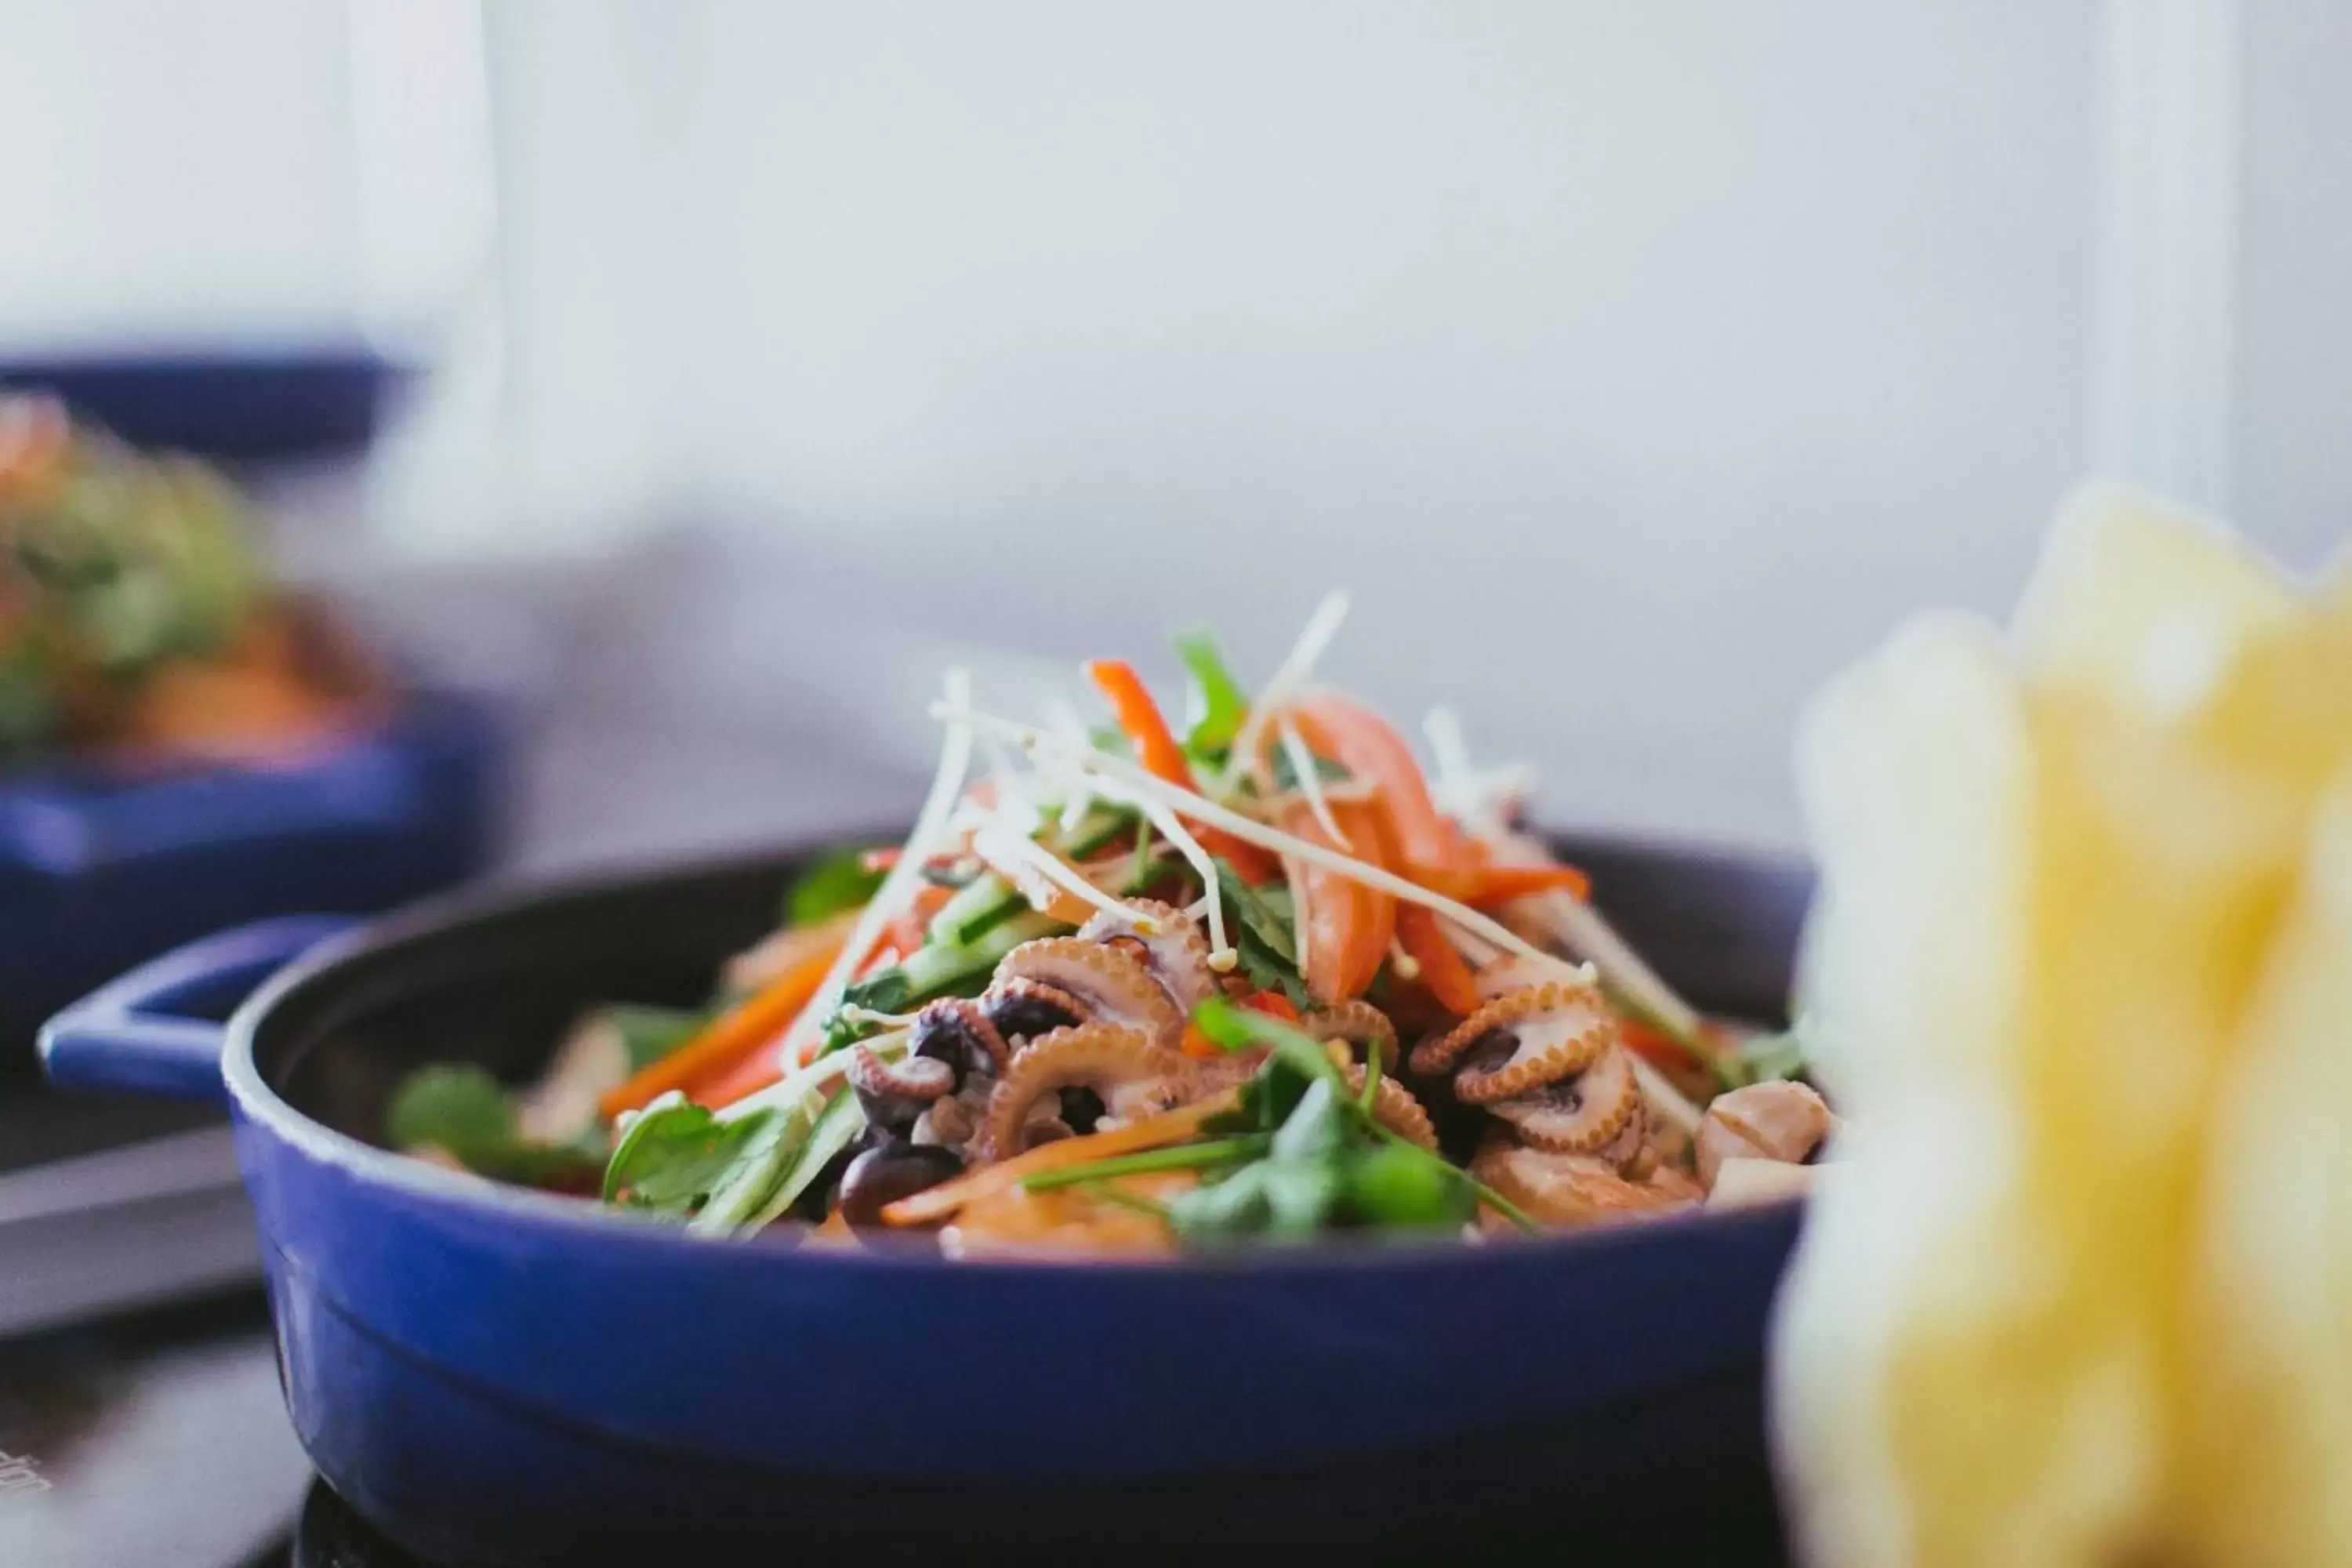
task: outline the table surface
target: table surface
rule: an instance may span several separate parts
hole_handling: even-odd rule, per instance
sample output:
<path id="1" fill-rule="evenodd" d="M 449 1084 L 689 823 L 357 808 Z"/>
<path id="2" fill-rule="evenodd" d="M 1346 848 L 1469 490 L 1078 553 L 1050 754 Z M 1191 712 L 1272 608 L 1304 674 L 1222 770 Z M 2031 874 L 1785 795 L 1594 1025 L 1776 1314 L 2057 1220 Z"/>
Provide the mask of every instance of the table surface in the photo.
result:
<path id="1" fill-rule="evenodd" d="M 16 1465 L 1 1462 L 0 1516 L 0 1563 L 26 1568 L 235 1568 L 272 1552 L 294 1521 L 312 1476 L 284 1412 L 263 1302 L 257 1292 L 237 1291 L 192 1305 L 0 1344 L 0 1448 Z"/>

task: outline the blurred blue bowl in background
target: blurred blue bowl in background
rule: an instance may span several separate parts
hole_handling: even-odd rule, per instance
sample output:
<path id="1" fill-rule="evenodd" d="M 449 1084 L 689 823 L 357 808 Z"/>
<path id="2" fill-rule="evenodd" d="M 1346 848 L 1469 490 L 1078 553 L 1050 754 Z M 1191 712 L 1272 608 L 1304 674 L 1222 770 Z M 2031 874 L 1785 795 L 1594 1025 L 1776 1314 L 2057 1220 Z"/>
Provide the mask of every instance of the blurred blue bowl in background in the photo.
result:
<path id="1" fill-rule="evenodd" d="M 479 698 L 411 693 L 383 726 L 315 755 L 253 771 L 193 766 L 128 773 L 69 762 L 0 779 L 0 1053 L 27 1048 L 47 1014 L 129 966 L 205 932 L 278 912 L 375 912 L 461 880 L 480 869 L 491 849 L 505 747 L 501 716 Z"/>
<path id="2" fill-rule="evenodd" d="M 237 464 L 299 461 L 353 453 L 369 445 L 407 372 L 364 349 L 329 346 L 277 352 L 142 352 L 0 358 L 0 386 L 46 390 L 134 446 L 155 450 L 181 451 Z"/>

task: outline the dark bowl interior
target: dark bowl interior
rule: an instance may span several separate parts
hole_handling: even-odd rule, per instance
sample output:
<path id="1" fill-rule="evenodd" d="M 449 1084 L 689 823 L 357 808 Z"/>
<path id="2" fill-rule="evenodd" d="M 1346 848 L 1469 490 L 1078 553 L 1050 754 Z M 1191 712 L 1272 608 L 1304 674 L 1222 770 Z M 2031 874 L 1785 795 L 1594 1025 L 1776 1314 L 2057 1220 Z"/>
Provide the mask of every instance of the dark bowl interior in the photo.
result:
<path id="1" fill-rule="evenodd" d="M 605 1000 L 690 1005 L 707 997 L 719 965 L 772 929 L 783 889 L 814 852 L 803 847 L 718 865 L 613 879 L 541 892 L 478 894 L 425 906 L 392 921 L 330 987 L 299 989 L 270 1016 L 255 1047 L 261 1076 L 299 1110 L 356 1139 L 380 1142 L 387 1100 L 408 1071 L 429 1061 L 477 1061 L 510 1083 L 530 1079 L 582 1010 Z M 1596 903 L 1671 984 L 1711 1012 L 1769 1024 L 1780 1020 L 1811 879 L 1801 865 L 1570 835 L 1557 840 L 1563 854 L 1592 873 Z"/>

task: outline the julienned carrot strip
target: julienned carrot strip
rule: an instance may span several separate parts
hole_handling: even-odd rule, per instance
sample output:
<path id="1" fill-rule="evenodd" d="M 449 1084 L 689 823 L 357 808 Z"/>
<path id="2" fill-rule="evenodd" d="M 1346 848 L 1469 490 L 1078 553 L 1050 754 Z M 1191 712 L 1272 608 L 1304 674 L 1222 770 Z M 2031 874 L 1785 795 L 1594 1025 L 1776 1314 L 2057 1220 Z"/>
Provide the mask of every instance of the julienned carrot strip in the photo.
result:
<path id="1" fill-rule="evenodd" d="M 1138 763 L 1158 777 L 1192 787 L 1191 769 L 1181 746 L 1132 666 L 1120 660 L 1093 660 L 1085 668 L 1111 706 L 1116 721 L 1135 746 Z"/>
<path id="2" fill-rule="evenodd" d="M 882 1210 L 883 1220 L 894 1226 L 919 1226 L 944 1219 L 969 1203 L 1004 1190 L 1032 1175 L 1067 1165 L 1183 1142 L 1197 1135 L 1204 1122 L 1238 1107 L 1238 1090 L 1232 1090 L 1109 1131 L 1055 1141 L 890 1204 Z"/>
<path id="3" fill-rule="evenodd" d="M 1087 673 L 1110 704 L 1116 721 L 1133 744 L 1138 763 L 1155 776 L 1191 791 L 1197 787 L 1186 755 L 1132 665 L 1118 660 L 1094 660 L 1087 665 Z M 1280 870 L 1275 859 L 1257 847 L 1213 828 L 1201 827 L 1194 833 L 1203 848 L 1226 859 L 1252 886 L 1270 881 Z"/>
<path id="4" fill-rule="evenodd" d="M 707 1110 L 719 1110 L 782 1079 L 782 1070 L 774 1052 L 753 1050 L 738 1061 L 734 1067 L 695 1090 L 692 1099 Z"/>
<path id="5" fill-rule="evenodd" d="M 608 1121 L 675 1089 L 688 1093 L 729 1073 L 747 1056 L 779 1037 L 814 996 L 841 949 L 837 941 L 790 968 L 742 1003 L 720 1016 L 679 1048 L 650 1064 L 600 1099 L 599 1111 Z"/>
<path id="6" fill-rule="evenodd" d="M 1439 1005 L 1456 1016 L 1466 1016 L 1480 1005 L 1481 1000 L 1474 973 L 1439 925 L 1435 913 L 1423 906 L 1408 904 L 1399 908 L 1396 931 L 1400 944 L 1419 968 L 1419 980 Z"/>
<path id="7" fill-rule="evenodd" d="M 1579 868 L 1569 866 L 1491 866 L 1479 868 L 1465 901 L 1475 907 L 1501 903 L 1543 892 L 1566 891 L 1581 902 L 1589 899 L 1591 889 L 1590 878 Z"/>

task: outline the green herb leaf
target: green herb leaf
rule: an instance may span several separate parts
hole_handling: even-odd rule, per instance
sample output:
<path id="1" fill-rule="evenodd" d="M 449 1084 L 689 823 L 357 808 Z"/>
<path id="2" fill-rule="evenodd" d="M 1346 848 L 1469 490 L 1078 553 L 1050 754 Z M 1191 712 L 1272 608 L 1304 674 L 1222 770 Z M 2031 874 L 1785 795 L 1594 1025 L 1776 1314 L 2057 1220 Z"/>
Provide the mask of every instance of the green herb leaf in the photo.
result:
<path id="1" fill-rule="evenodd" d="M 1275 1160 L 1258 1165 L 1267 1206 L 1267 1236 L 1280 1240 L 1306 1240 L 1323 1230 L 1335 1215 L 1345 1184 L 1339 1168 L 1326 1160 Z"/>
<path id="2" fill-rule="evenodd" d="M 1214 858 L 1225 900 L 1239 925 L 1255 938 L 1273 955 L 1296 971 L 1295 935 L 1289 921 L 1280 917 L 1224 858 Z"/>
<path id="3" fill-rule="evenodd" d="M 1202 702 L 1202 717 L 1192 727 L 1185 742 L 1192 751 L 1202 753 L 1220 752 L 1229 746 L 1245 719 L 1249 709 L 1249 698 L 1227 668 L 1213 637 L 1205 629 L 1194 629 L 1175 637 L 1175 649 L 1193 680 Z"/>
<path id="4" fill-rule="evenodd" d="M 777 1113 L 764 1110 L 726 1123 L 698 1104 L 681 1101 L 646 1110 L 636 1117 L 620 1141 L 605 1168 L 602 1194 L 607 1203 L 620 1202 L 625 1193 L 631 1205 L 685 1215 L 698 1209 L 726 1177 L 742 1153 L 767 1131 Z"/>
<path id="5" fill-rule="evenodd" d="M 698 1222 L 712 1229 L 730 1228 L 742 1233 L 756 1232 L 783 1215 L 814 1184 L 866 1126 L 866 1114 L 853 1091 L 845 1088 L 836 1090 L 811 1127 L 797 1153 L 785 1162 L 783 1173 L 754 1213 L 729 1227 L 709 1224 L 713 1215 L 709 1210 Z M 714 1195 L 713 1210 L 719 1208 L 719 1195 Z"/>
<path id="6" fill-rule="evenodd" d="M 1393 1149 L 1402 1151 L 1405 1158 L 1437 1166 L 1461 1178 L 1476 1196 L 1479 1202 L 1501 1214 L 1521 1230 L 1531 1234 L 1539 1233 L 1540 1228 L 1532 1218 L 1489 1186 L 1383 1125 L 1371 1123 L 1373 1132 Z"/>
<path id="7" fill-rule="evenodd" d="M 767 1120 L 739 1150 L 690 1223 L 690 1228 L 704 1234 L 726 1236 L 755 1231 L 783 1212 L 830 1160 L 864 1126 L 864 1114 L 851 1090 L 837 1088 L 828 1100 L 813 1091 L 793 1105 L 753 1113 Z"/>
<path id="8" fill-rule="evenodd" d="M 1272 1214 L 1265 1185 L 1265 1165 L 1262 1163 L 1242 1167 L 1226 1178 L 1175 1195 L 1167 1204 L 1170 1230 L 1186 1242 L 1213 1244 L 1239 1239 L 1263 1232 Z"/>
<path id="9" fill-rule="evenodd" d="M 1280 993 L 1302 1014 L 1314 1005 L 1314 1000 L 1295 967 L 1269 950 L 1259 937 L 1244 927 L 1231 932 L 1242 971 L 1255 989 Z"/>
<path id="10" fill-rule="evenodd" d="M 514 1113 L 504 1089 L 488 1070 L 472 1065 L 433 1065 L 417 1069 L 405 1080 L 389 1108 L 386 1127 L 388 1140 L 396 1150 L 431 1143 L 458 1154 L 465 1145 L 511 1141 L 515 1135 Z"/>
<path id="11" fill-rule="evenodd" d="M 1342 1099 L 1350 1091 L 1345 1077 L 1319 1043 L 1302 1031 L 1267 1015 L 1237 1006 L 1221 996 L 1211 996 L 1195 1010 L 1192 1019 L 1211 1040 L 1228 1051 L 1263 1045 L 1291 1068 L 1307 1079 L 1327 1080 Z"/>
<path id="12" fill-rule="evenodd" d="M 428 1146 L 442 1150 L 475 1173 L 519 1184 L 571 1191 L 590 1187 L 603 1162 L 602 1151 L 586 1145 L 550 1144 L 524 1141 L 518 1133 L 511 1100 L 494 1077 L 478 1066 L 438 1064 L 417 1069 L 401 1086 L 386 1113 L 386 1141 L 394 1150 L 410 1151 Z"/>
<path id="13" fill-rule="evenodd" d="M 1270 1059 L 1240 1088 L 1236 1110 L 1210 1119 L 1203 1125 L 1204 1131 L 1222 1136 L 1270 1134 L 1278 1129 L 1298 1103 L 1311 1081 L 1279 1061 Z"/>
<path id="14" fill-rule="evenodd" d="M 1367 1152 L 1349 1163 L 1347 1173 L 1347 1205 L 1354 1216 L 1369 1226 L 1394 1228 L 1457 1228 L 1475 1217 L 1476 1197 L 1471 1183 L 1459 1172 L 1439 1161 L 1415 1157 L 1415 1152 L 1402 1145 L 1390 1144 Z"/>
<path id="15" fill-rule="evenodd" d="M 1332 1079 L 1317 1078 L 1307 1088 L 1270 1142 L 1270 1155 L 1277 1161 L 1316 1161 L 1349 1147 L 1357 1111 L 1349 1096 L 1336 1091 Z"/>
<path id="16" fill-rule="evenodd" d="M 867 868 L 866 859 L 871 851 L 862 847 L 836 850 L 821 858 L 789 889 L 783 912 L 786 922 L 793 926 L 814 924 L 840 913 L 858 908 L 871 900 L 887 873 Z"/>

